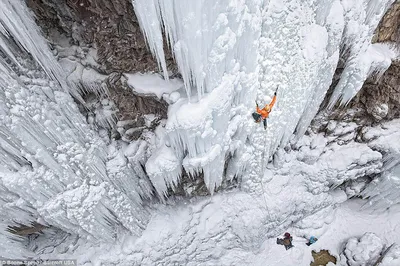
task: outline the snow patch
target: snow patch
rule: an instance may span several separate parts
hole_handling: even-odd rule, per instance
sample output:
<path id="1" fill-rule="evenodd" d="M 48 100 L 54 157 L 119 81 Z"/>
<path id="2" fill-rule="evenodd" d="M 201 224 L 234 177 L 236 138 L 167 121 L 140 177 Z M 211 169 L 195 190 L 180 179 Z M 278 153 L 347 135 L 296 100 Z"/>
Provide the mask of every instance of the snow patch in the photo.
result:
<path id="1" fill-rule="evenodd" d="M 383 245 L 382 241 L 378 236 L 373 233 L 365 233 L 360 239 L 356 238 L 350 238 L 347 242 L 342 257 L 343 255 L 342 262 L 347 261 L 347 265 L 354 266 L 371 265 L 377 261 L 384 246 Z"/>
<path id="2" fill-rule="evenodd" d="M 163 95 L 165 94 L 169 95 L 183 87 L 183 83 L 181 80 L 176 78 L 167 80 L 163 79 L 160 75 L 156 74 L 149 73 L 143 74 L 138 73 L 134 74 L 129 74 L 125 73 L 124 75 L 127 79 L 127 83 L 132 89 L 136 93 L 144 95 L 154 95 L 160 99 L 162 99 Z M 173 97 L 177 97 L 175 93 Z"/>

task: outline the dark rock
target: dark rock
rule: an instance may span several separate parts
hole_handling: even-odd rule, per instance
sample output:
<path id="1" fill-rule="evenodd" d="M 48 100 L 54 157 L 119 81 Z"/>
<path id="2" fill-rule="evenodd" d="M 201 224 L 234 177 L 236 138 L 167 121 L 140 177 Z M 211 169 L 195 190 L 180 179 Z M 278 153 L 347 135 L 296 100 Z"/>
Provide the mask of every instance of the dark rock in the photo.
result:
<path id="1" fill-rule="evenodd" d="M 65 35 L 70 39 L 72 43 L 81 47 L 93 47 L 97 49 L 98 63 L 103 71 L 108 74 L 115 72 L 139 72 L 158 71 L 158 66 L 156 61 L 148 49 L 143 35 L 140 28 L 130 0 L 28 0 L 27 4 L 32 9 L 36 16 L 39 27 L 40 26 L 50 42 L 55 44 L 58 41 L 51 32 L 55 31 Z M 173 61 L 171 53 L 166 48 L 166 58 L 169 70 L 176 72 L 177 67 Z"/>
<path id="2" fill-rule="evenodd" d="M 374 76 L 370 77 L 364 84 L 362 88 L 358 93 L 345 108 L 334 108 L 334 111 L 325 113 L 323 120 L 329 120 L 333 119 L 348 122 L 355 122 L 361 126 L 370 125 L 382 121 L 395 119 L 400 117 L 400 60 L 394 60 L 386 72 L 378 79 Z M 395 2 L 389 9 L 381 21 L 372 42 L 388 42 L 394 45 L 400 45 L 400 2 Z M 344 66 L 343 62 L 346 55 L 342 55 L 342 57 L 338 64 L 331 86 L 320 108 L 320 113 L 324 113 L 329 100 L 330 96 L 338 82 Z M 320 123 L 318 116 L 313 123 Z M 325 130 L 321 126 L 318 130 Z"/>

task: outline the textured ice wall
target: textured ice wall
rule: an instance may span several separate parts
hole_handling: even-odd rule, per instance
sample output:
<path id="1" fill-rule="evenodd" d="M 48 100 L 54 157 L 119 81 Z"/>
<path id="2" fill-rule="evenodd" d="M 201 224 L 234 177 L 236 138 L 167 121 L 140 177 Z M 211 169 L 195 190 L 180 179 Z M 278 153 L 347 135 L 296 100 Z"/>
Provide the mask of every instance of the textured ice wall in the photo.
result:
<path id="1" fill-rule="evenodd" d="M 377 69 L 381 71 L 388 67 L 387 52 L 379 56 L 370 56 L 377 50 L 369 48 L 374 29 L 392 1 L 360 0 L 355 1 L 339 0 L 310 1 L 290 0 L 286 1 L 276 0 L 246 0 L 198 1 L 194 4 L 183 0 L 135 0 L 133 5 L 151 49 L 161 65 L 165 65 L 161 35 L 164 31 L 184 80 L 188 99 L 182 99 L 170 107 L 166 130 L 167 136 L 164 143 L 160 144 L 161 153 L 153 156 L 146 166 L 148 172 L 159 193 L 163 194 L 167 186 L 174 186 L 179 180 L 182 166 L 190 173 L 204 173 L 205 183 L 211 192 L 220 185 L 224 175 L 229 179 L 235 176 L 243 177 L 243 187 L 253 190 L 258 187 L 257 183 L 264 170 L 264 165 L 277 148 L 286 144 L 294 132 L 301 137 L 315 115 L 330 85 L 341 52 L 347 55 L 346 67 L 331 100 L 331 106 L 340 98 L 344 104 L 359 90 L 367 76 Z M 268 122 L 268 130 L 264 131 L 260 125 L 255 125 L 250 115 L 254 108 L 254 99 L 261 104 L 269 103 L 277 85 L 280 86 L 277 103 Z M 224 163 L 228 159 L 227 169 L 224 173 Z"/>
<path id="2" fill-rule="evenodd" d="M 118 230 L 127 230 L 138 235 L 146 224 L 148 214 L 141 204 L 143 198 L 151 196 L 151 186 L 141 166 L 146 158 L 142 143 L 133 143 L 128 147 L 117 147 L 119 143 L 109 143 L 98 136 L 80 113 L 71 95 L 80 98 L 76 89 L 66 82 L 64 73 L 48 47 L 23 1 L 7 1 L 0 2 L 0 168 L 0 203 L 1 220 L 8 225 L 17 223 L 28 224 L 35 221 L 56 226 L 68 232 L 78 233 L 82 236 L 93 239 L 114 239 Z"/>
<path id="3" fill-rule="evenodd" d="M 29 80 L 29 85 L 15 83 L 12 87 L 3 87 L 2 107 L 4 112 L 0 118 L 1 150 L 1 183 L 5 190 L 22 198 L 31 208 L 22 208 L 27 213 L 32 207 L 35 211 L 31 213 L 31 217 L 20 222 L 34 221 L 40 216 L 47 222 L 69 231 L 78 232 L 89 237 L 104 238 L 111 238 L 113 227 L 117 224 L 122 224 L 131 231 L 138 233 L 144 225 L 145 217 L 145 212 L 140 205 L 141 201 L 139 194 L 147 194 L 148 190 L 144 191 L 134 180 L 136 176 L 133 169 L 124 168 L 116 176 L 108 172 L 114 168 L 107 168 L 108 160 L 107 145 L 89 127 L 69 95 L 57 89 L 54 83 L 49 83 L 44 79 L 38 80 Z M 127 175 L 133 177 L 131 183 L 121 183 Z M 126 189 L 131 193 L 123 193 Z M 17 218 L 21 219 L 27 215 Z"/>
<path id="4" fill-rule="evenodd" d="M 384 47 L 380 44 L 376 44 L 372 45 L 371 42 L 374 32 L 383 16 L 388 8 L 394 1 L 391 0 L 387 1 L 365 0 L 361 1 L 347 0 L 341 0 L 344 12 L 345 28 L 344 30 L 342 45 L 344 52 L 344 57 L 347 59 L 340 79 L 331 97 L 329 105 L 331 108 L 338 100 L 342 106 L 348 103 L 357 93 L 361 88 L 364 82 L 372 73 L 383 74 L 391 63 L 391 59 L 395 57 L 395 54 Z"/>
<path id="5" fill-rule="evenodd" d="M 234 1 L 198 1 L 194 4 L 186 1 L 133 1 L 134 7 L 151 46 L 162 50 L 161 38 L 152 39 L 148 36 L 161 36 L 161 25 L 163 25 L 184 79 L 188 98 L 181 99 L 170 108 L 166 128 L 167 138 L 160 143 L 159 150 L 146 164 L 146 170 L 160 195 L 166 192 L 167 185 L 172 187 L 178 183 L 182 167 L 190 174 L 203 173 L 206 185 L 211 192 L 221 184 L 226 157 L 234 154 L 236 149 L 243 146 L 250 132 L 245 122 L 249 114 L 249 107 L 254 100 L 258 82 L 257 49 L 261 26 L 261 16 L 260 1 L 249 1 L 241 3 Z M 162 51 L 158 49 L 156 53 L 161 64 L 165 64 Z"/>

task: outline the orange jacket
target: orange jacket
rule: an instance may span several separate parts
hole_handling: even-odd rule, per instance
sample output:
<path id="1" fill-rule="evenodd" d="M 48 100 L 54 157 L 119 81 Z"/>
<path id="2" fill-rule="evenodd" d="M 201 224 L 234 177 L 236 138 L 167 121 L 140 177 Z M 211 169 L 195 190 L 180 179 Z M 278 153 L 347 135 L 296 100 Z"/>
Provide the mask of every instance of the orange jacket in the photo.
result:
<path id="1" fill-rule="evenodd" d="M 260 109 L 257 105 L 256 108 L 257 113 L 259 113 L 262 117 L 262 119 L 264 119 L 268 118 L 270 111 L 271 113 L 272 108 L 274 105 L 276 101 L 276 96 L 275 94 L 271 102 L 269 103 L 271 104 L 264 105 L 266 106 L 262 109 Z"/>

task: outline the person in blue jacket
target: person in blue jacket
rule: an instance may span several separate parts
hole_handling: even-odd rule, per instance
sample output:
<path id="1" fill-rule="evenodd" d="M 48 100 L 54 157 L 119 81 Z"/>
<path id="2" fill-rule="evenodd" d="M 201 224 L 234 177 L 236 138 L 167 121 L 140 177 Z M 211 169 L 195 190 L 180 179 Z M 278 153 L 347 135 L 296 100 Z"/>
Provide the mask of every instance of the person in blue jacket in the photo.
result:
<path id="1" fill-rule="evenodd" d="M 308 244 L 307 242 L 306 245 L 310 246 L 310 245 L 315 243 L 318 239 L 316 237 L 312 236 L 309 238 Z"/>

